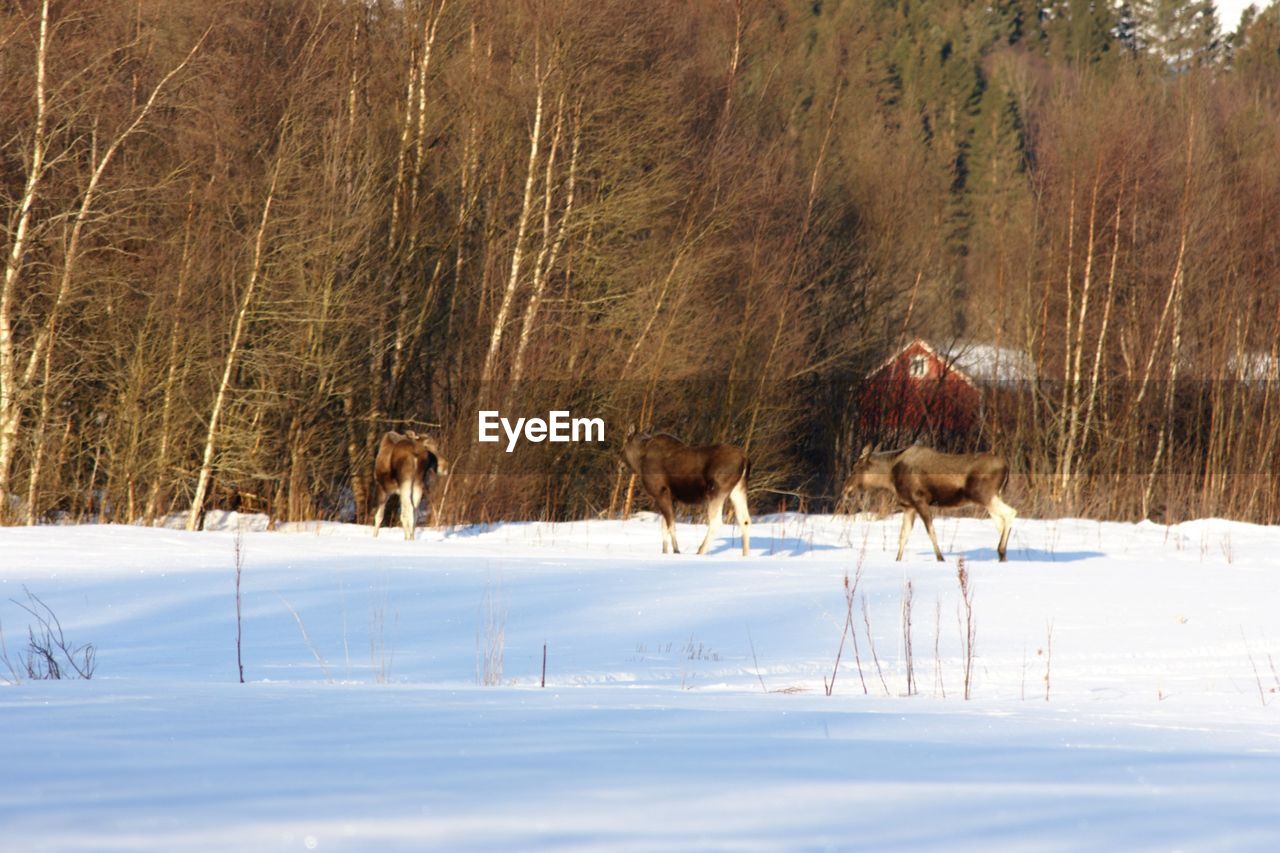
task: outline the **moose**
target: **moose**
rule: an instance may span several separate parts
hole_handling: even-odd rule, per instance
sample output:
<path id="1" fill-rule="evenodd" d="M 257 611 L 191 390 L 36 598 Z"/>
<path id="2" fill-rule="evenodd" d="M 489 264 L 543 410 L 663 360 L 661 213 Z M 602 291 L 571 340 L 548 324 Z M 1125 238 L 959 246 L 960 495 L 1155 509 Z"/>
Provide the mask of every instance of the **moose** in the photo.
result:
<path id="1" fill-rule="evenodd" d="M 427 490 L 427 471 L 435 471 L 442 476 L 448 474 L 448 462 L 440 456 L 437 444 L 433 438 L 406 429 L 404 434 L 389 430 L 382 437 L 376 457 L 374 468 L 376 510 L 373 525 L 373 535 L 377 538 L 383 519 L 387 498 L 398 493 L 400 497 L 400 520 L 406 540 L 413 540 L 417 509 Z"/>
<path id="2" fill-rule="evenodd" d="M 1000 562 L 1007 561 L 1007 543 L 1015 510 L 1001 500 L 1000 493 L 1008 479 L 1008 466 L 1002 457 L 989 453 L 951 454 L 916 445 L 900 450 L 875 452 L 869 443 L 863 449 L 844 487 L 843 495 L 846 499 L 854 490 L 881 489 L 893 491 L 903 514 L 896 560 L 901 560 L 907 539 L 917 514 L 921 517 L 938 561 L 944 559 L 933 529 L 930 506 L 955 507 L 971 503 L 984 507 L 995 522 L 999 530 L 998 553 Z"/>
<path id="3" fill-rule="evenodd" d="M 749 554 L 749 518 L 747 502 L 747 481 L 750 465 L 745 452 L 736 446 L 721 444 L 705 446 L 690 446 L 670 434 L 636 434 L 634 429 L 625 440 L 622 451 L 623 458 L 662 515 L 662 552 L 668 554 L 668 538 L 674 554 L 680 553 L 676 539 L 673 501 L 705 506 L 708 517 L 708 530 L 697 554 L 707 552 L 721 525 L 723 508 L 726 498 L 731 502 L 736 520 L 741 530 L 743 557 Z"/>

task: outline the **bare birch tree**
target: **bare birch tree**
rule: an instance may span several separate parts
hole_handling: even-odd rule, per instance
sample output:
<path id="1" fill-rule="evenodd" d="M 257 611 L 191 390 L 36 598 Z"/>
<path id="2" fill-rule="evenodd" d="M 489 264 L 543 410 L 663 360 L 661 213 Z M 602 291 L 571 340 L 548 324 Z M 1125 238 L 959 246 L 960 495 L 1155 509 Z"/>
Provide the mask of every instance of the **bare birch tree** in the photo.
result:
<path id="1" fill-rule="evenodd" d="M 19 354 L 14 321 L 19 279 L 23 273 L 32 216 L 44 175 L 49 116 L 47 69 L 51 36 L 49 28 L 49 6 L 47 0 L 41 4 L 39 33 L 36 50 L 35 97 L 37 104 L 26 186 L 20 203 L 16 227 L 7 257 L 3 289 L 0 293 L 0 512 L 7 512 L 12 462 L 21 425 L 23 401 L 27 397 L 56 338 L 60 316 L 72 292 L 85 226 L 90 221 L 102 180 L 122 146 L 145 123 L 167 85 L 188 65 L 203 43 L 203 36 L 194 44 L 184 58 L 154 85 L 144 103 L 136 109 L 130 121 L 99 150 L 96 135 L 89 140 L 89 178 L 79 197 L 79 205 L 68 213 L 69 225 L 60 269 L 43 322 L 30 329 L 25 353 Z M 58 154 L 58 158 L 75 156 L 69 151 Z"/>

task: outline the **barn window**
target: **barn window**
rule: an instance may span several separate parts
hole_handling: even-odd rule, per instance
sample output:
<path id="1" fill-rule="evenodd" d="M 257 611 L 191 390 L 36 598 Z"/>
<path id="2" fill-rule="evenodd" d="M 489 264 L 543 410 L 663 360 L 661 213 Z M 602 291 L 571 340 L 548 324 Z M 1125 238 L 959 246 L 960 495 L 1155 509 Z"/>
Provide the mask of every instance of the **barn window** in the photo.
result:
<path id="1" fill-rule="evenodd" d="M 928 362 L 927 356 L 921 355 L 916 355 L 911 358 L 909 369 L 909 375 L 914 378 L 923 378 L 929 375 Z"/>

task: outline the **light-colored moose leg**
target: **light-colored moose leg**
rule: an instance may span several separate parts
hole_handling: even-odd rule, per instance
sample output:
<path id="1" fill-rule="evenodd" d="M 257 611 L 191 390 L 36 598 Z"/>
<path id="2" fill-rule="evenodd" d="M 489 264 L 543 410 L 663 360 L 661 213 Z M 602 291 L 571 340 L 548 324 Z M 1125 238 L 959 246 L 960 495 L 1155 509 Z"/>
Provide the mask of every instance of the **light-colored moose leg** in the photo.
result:
<path id="1" fill-rule="evenodd" d="M 743 480 L 739 480 L 730 493 L 729 498 L 734 512 L 735 518 L 741 530 L 743 556 L 749 556 L 749 543 L 750 519 L 748 510 L 746 490 Z"/>
<path id="2" fill-rule="evenodd" d="M 377 492 L 377 502 L 373 524 L 373 534 L 375 538 L 377 537 L 384 518 L 385 508 L 388 496 L 379 485 Z"/>
<path id="3" fill-rule="evenodd" d="M 411 480 L 400 484 L 399 492 L 401 500 L 400 515 L 401 524 L 404 531 L 406 541 L 413 541 L 417 506 L 420 497 L 420 490 L 415 488 L 415 484 Z"/>
<path id="4" fill-rule="evenodd" d="M 916 512 L 914 508 L 910 507 L 903 507 L 902 514 L 902 523 L 899 538 L 899 545 L 896 560 L 901 562 L 903 555 L 904 549 L 916 516 Z"/>
<path id="5" fill-rule="evenodd" d="M 987 508 L 988 512 L 995 521 L 999 531 L 998 553 L 1000 562 L 1007 561 L 1007 544 L 1013 520 L 1017 514 L 1016 510 L 1006 504 L 998 497 L 993 497 Z"/>
<path id="6" fill-rule="evenodd" d="M 708 497 L 706 505 L 708 519 L 707 520 L 708 527 L 706 535 L 698 550 L 698 554 L 706 554 L 711 544 L 717 535 L 722 523 L 724 501 L 728 495 L 722 494 L 713 494 Z"/>
<path id="7" fill-rule="evenodd" d="M 674 522 L 674 510 L 671 494 L 667 491 L 662 493 L 657 500 L 658 508 L 662 518 L 663 534 L 663 541 L 662 548 L 664 554 L 668 553 L 667 544 L 669 538 L 672 551 L 676 554 L 680 553 L 676 538 Z"/>
<path id="8" fill-rule="evenodd" d="M 672 554 L 680 554 L 680 550 L 677 543 L 674 513 L 669 517 L 663 520 L 666 527 L 666 534 L 670 541 Z M 663 553 L 667 552 L 665 543 Z"/>

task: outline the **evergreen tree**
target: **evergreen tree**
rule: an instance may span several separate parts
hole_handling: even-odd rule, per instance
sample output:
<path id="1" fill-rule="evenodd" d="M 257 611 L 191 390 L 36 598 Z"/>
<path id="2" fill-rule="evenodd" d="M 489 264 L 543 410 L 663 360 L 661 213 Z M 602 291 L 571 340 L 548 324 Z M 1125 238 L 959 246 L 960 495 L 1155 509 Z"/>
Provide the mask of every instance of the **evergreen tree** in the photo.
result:
<path id="1" fill-rule="evenodd" d="M 1115 37 L 1114 32 L 1117 27 L 1117 13 L 1106 0 L 1055 0 L 1050 8 L 1051 21 L 1048 27 L 1052 52 L 1066 61 L 1077 63 L 1096 63 L 1110 52 Z"/>
<path id="2" fill-rule="evenodd" d="M 1132 0 L 1139 47 L 1154 55 L 1175 71 L 1184 71 L 1192 67 L 1217 63 L 1222 55 L 1222 43 L 1216 8 L 1211 0 Z"/>
<path id="3" fill-rule="evenodd" d="M 1238 74 L 1273 93 L 1280 78 L 1280 3 L 1274 3 L 1260 13 L 1253 6 L 1245 12 L 1238 29 L 1231 39 L 1234 68 Z"/>
<path id="4" fill-rule="evenodd" d="M 1040 0 L 997 0 L 990 5 L 990 12 L 992 25 L 998 36 L 1008 45 L 1021 44 L 1031 49 L 1042 49 L 1045 38 L 1045 10 L 1042 6 Z"/>
<path id="5" fill-rule="evenodd" d="M 1130 54 L 1136 54 L 1140 48 L 1140 42 L 1139 27 L 1132 0 L 1123 0 L 1116 10 L 1116 23 L 1113 35 L 1116 42 Z"/>

